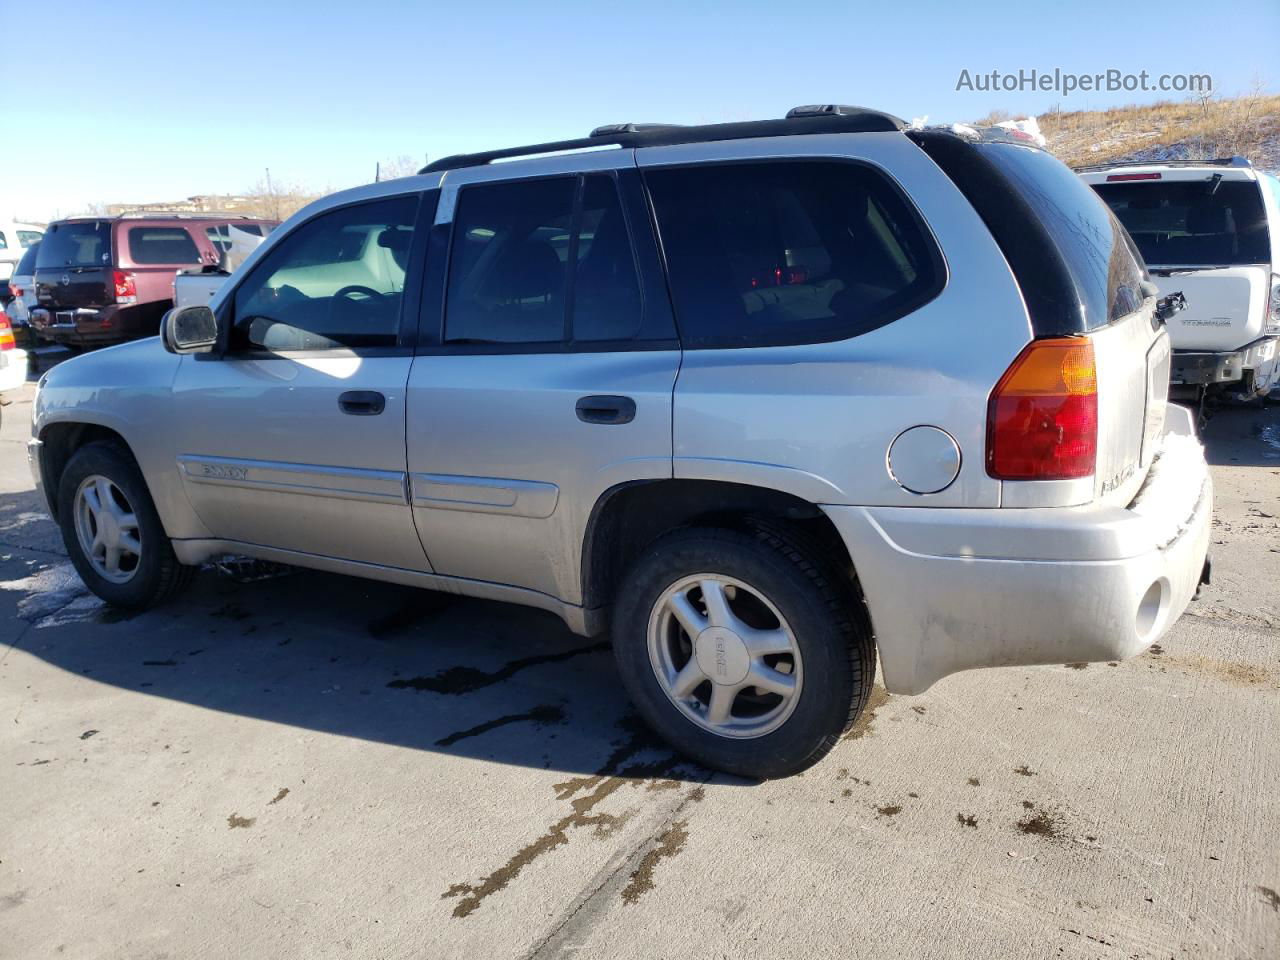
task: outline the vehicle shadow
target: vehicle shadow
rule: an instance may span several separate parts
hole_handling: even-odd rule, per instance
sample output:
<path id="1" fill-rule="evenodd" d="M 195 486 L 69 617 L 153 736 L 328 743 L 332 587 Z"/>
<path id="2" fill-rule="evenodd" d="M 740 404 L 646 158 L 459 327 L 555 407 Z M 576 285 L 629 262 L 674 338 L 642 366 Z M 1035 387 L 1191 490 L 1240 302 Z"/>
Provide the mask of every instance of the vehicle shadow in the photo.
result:
<path id="1" fill-rule="evenodd" d="M 1225 406 L 1216 408 L 1202 432 L 1206 458 L 1210 464 L 1224 466 L 1257 466 L 1270 467 L 1280 470 L 1280 403 L 1269 402 L 1261 405 Z"/>
<path id="2" fill-rule="evenodd" d="M 0 635 L 16 648 L 59 668 L 141 696 L 160 697 L 208 709 L 336 735 L 517 765 L 592 775 L 651 777 L 703 781 L 711 774 L 676 755 L 641 724 L 623 690 L 607 642 L 573 636 L 556 617 L 541 611 L 317 572 L 284 569 L 273 576 L 245 583 L 206 568 L 187 592 L 161 608 L 133 615 L 109 608 L 86 592 L 70 564 L 54 555 L 32 556 L 0 550 Z"/>

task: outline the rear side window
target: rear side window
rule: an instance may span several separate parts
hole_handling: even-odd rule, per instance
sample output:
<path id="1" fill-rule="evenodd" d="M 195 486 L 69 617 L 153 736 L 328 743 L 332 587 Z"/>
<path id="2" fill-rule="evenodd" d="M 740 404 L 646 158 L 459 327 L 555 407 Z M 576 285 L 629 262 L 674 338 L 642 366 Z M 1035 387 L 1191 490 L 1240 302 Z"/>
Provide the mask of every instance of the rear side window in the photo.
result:
<path id="1" fill-rule="evenodd" d="M 940 255 L 916 213 L 884 175 L 865 165 L 841 162 L 805 161 L 707 165 L 649 170 L 646 175 L 667 262 L 670 285 L 683 343 L 689 347 L 738 347 L 845 339 L 882 326 L 921 306 L 941 290 L 945 275 Z"/>
<path id="2" fill-rule="evenodd" d="M 36 269 L 52 269 L 73 266 L 83 267 L 109 265 L 111 261 L 111 227 L 109 222 L 80 222 L 54 223 L 44 234 L 37 257 Z"/>
<path id="3" fill-rule="evenodd" d="M 225 253 L 231 249 L 231 243 L 230 225 L 222 224 L 206 228 L 206 234 L 214 248 L 220 253 Z M 263 237 L 262 227 L 256 224 L 246 224 L 238 223 L 234 225 L 235 229 L 256 237 Z"/>
<path id="4" fill-rule="evenodd" d="M 1094 184 L 1094 188 L 1133 237 L 1147 264 L 1161 266 L 1205 266 L 1267 263 L 1270 259 L 1270 243 L 1265 212 L 1259 185 L 1252 181 L 1217 181 L 1208 178 L 1196 181 L 1142 181 Z"/>
<path id="5" fill-rule="evenodd" d="M 29 248 L 33 243 L 37 243 L 42 236 L 42 232 L 33 230 L 25 230 L 19 229 L 17 232 L 19 244 L 24 248 Z"/>
<path id="6" fill-rule="evenodd" d="M 200 258 L 198 249 L 192 237 L 185 228 L 155 227 L 133 227 L 128 230 L 128 245 L 131 260 L 137 264 L 190 264 L 199 262 Z"/>
<path id="7" fill-rule="evenodd" d="M 30 276 L 34 274 L 35 266 L 40 244 L 38 241 L 28 246 L 14 270 L 14 275 L 19 276 Z"/>
<path id="8" fill-rule="evenodd" d="M 460 191 L 455 217 L 446 306 L 445 339 L 447 343 L 492 344 L 556 344 L 630 340 L 640 335 L 643 315 L 641 291 L 629 229 L 613 178 L 607 174 L 469 186 Z"/>
<path id="9" fill-rule="evenodd" d="M 1084 316 L 1085 329 L 1096 329 L 1137 310 L 1142 304 L 1141 282 L 1144 271 L 1114 214 L 1073 171 L 1051 154 L 1040 149 L 1007 143 L 988 143 L 975 147 L 1003 174 L 1028 205 L 1052 241 L 1063 262 Z"/>
<path id="10" fill-rule="evenodd" d="M 8 244 L 7 239 L 4 233 L 0 230 L 0 249 L 8 249 Z"/>

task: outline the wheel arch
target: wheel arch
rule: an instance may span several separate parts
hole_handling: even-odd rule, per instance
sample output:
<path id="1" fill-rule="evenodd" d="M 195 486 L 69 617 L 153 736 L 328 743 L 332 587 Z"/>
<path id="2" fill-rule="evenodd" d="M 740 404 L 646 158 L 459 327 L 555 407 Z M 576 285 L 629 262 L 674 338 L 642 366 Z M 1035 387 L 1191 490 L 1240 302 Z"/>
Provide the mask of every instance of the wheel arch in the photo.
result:
<path id="1" fill-rule="evenodd" d="M 58 487 L 66 466 L 74 454 L 88 444 L 96 442 L 113 443 L 123 448 L 136 461 L 136 455 L 127 440 L 118 430 L 99 422 L 84 420 L 68 420 L 49 423 L 40 432 L 40 469 L 45 498 L 53 520 L 58 521 Z"/>
<path id="2" fill-rule="evenodd" d="M 582 604 L 589 611 L 606 611 L 613 603 L 617 583 L 647 544 L 673 529 L 695 525 L 742 530 L 766 524 L 777 529 L 795 528 L 802 531 L 846 574 L 856 579 L 850 555 L 833 523 L 818 505 L 795 495 L 769 487 L 727 481 L 676 478 L 623 482 L 604 491 L 594 504 L 585 529 L 581 559 Z"/>

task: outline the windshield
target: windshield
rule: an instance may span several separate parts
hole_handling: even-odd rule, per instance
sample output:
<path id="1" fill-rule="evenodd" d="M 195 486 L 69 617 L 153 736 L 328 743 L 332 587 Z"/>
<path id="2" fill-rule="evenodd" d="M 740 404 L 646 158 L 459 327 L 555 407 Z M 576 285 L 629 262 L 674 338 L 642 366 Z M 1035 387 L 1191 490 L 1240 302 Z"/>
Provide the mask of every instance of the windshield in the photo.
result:
<path id="1" fill-rule="evenodd" d="M 1147 263 L 1154 266 L 1218 266 L 1265 263 L 1270 260 L 1268 231 L 1261 194 L 1255 181 L 1216 181 L 1210 179 L 1190 181 L 1143 181 L 1095 184 L 1094 188 L 1129 231 Z"/>
<path id="2" fill-rule="evenodd" d="M 111 261 L 110 238 L 111 227 L 109 222 L 96 221 L 84 222 L 53 223 L 43 237 L 39 249 L 36 265 L 38 269 L 70 267 L 108 266 Z"/>

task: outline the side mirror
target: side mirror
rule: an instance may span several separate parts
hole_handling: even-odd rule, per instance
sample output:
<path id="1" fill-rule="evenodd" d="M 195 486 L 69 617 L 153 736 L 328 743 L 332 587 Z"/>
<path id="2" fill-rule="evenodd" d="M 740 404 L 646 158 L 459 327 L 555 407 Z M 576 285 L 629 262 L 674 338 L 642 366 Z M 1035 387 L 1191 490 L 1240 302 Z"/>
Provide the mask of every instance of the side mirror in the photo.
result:
<path id="1" fill-rule="evenodd" d="M 191 305 L 169 310 L 164 316 L 161 327 L 161 338 L 166 349 L 171 353 L 180 354 L 207 353 L 213 350 L 218 341 L 218 320 L 210 307 L 203 305 Z"/>

